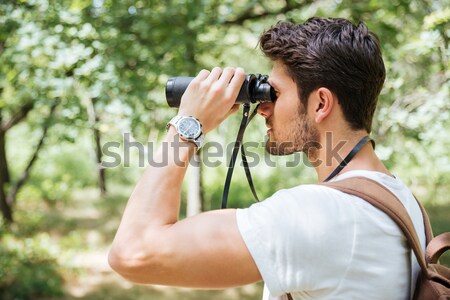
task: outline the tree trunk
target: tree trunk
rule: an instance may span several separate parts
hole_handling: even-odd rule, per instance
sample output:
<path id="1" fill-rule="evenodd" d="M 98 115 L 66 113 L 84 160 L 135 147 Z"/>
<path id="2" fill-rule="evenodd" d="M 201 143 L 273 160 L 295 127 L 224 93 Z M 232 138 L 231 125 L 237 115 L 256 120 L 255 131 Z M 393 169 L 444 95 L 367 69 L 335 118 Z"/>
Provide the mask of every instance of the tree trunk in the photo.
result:
<path id="1" fill-rule="evenodd" d="M 48 130 L 51 125 L 51 119 L 57 105 L 60 101 L 56 100 L 51 105 L 49 114 L 43 125 L 43 133 L 28 164 L 16 183 L 15 183 L 8 189 L 10 175 L 7 168 L 6 151 L 6 132 L 15 125 L 24 119 L 33 106 L 29 104 L 25 105 L 21 109 L 10 121 L 5 124 L 0 124 L 0 150 L 0 156 L 4 156 L 4 161 L 0 165 L 0 208 L 3 218 L 7 224 L 13 223 L 13 206 L 16 200 L 17 194 L 22 186 L 24 185 L 30 174 L 31 169 L 37 159 L 39 151 L 40 151 L 44 143 Z M 3 175 L 7 171 L 8 176 Z"/>
<path id="2" fill-rule="evenodd" d="M 102 160 L 101 139 L 101 134 L 99 129 L 95 127 L 94 132 L 94 138 L 96 154 L 97 169 L 98 179 L 98 183 L 100 191 L 102 195 L 106 194 L 107 190 L 106 185 L 106 169 L 101 166 Z M 98 118 L 96 118 L 96 123 L 98 123 Z"/>
<path id="3" fill-rule="evenodd" d="M 10 178 L 8 166 L 6 158 L 6 142 L 5 138 L 6 132 L 0 127 L 0 209 L 4 220 L 8 223 L 12 223 L 13 219 L 11 209 L 7 203 L 6 195 L 7 185 L 9 184 Z M 1 122 L 1 115 L 0 120 Z"/>
<path id="4" fill-rule="evenodd" d="M 9 176 L 4 175 L 5 173 L 9 175 L 7 167 L 6 160 L 0 162 L 0 208 L 4 221 L 9 224 L 13 222 L 12 212 L 7 202 L 6 196 L 6 192 L 8 181 Z M 0 156 L 4 156 L 6 159 L 5 135 L 4 131 L 0 130 Z"/>
<path id="5" fill-rule="evenodd" d="M 5 194 L 6 186 L 5 188 L 6 183 L 2 182 L 0 178 L 0 208 L 2 215 L 3 218 L 7 224 L 11 224 L 13 221 L 12 212 L 11 207 L 7 204 L 6 193 Z"/>
<path id="6" fill-rule="evenodd" d="M 1 109 L 0 111 L 0 182 L 9 183 L 10 181 L 10 174 L 7 161 L 6 152 L 6 139 L 5 141 L 6 135 L 6 130 L 4 130 L 1 126 L 2 122 L 1 113 Z"/>
<path id="7" fill-rule="evenodd" d="M 90 97 L 85 95 L 83 100 L 85 103 L 88 115 L 89 123 L 93 133 L 95 157 L 96 161 L 97 175 L 98 181 L 98 185 L 100 192 L 103 196 L 107 191 L 106 184 L 106 169 L 101 166 L 102 161 L 101 138 L 101 133 L 98 127 L 99 121 L 99 117 L 96 112 L 95 107 L 95 100 Z"/>

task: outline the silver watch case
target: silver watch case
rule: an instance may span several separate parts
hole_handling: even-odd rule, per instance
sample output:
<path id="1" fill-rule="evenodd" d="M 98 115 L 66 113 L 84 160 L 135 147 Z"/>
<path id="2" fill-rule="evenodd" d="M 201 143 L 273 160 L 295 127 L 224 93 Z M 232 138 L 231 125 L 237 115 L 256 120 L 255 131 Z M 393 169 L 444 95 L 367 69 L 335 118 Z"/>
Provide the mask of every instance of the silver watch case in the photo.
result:
<path id="1" fill-rule="evenodd" d="M 203 135 L 202 126 L 199 120 L 192 116 L 179 116 L 177 115 L 170 120 L 167 125 L 167 129 L 172 125 L 176 130 L 182 140 L 188 141 L 194 143 L 198 149 L 202 146 L 203 139 Z"/>

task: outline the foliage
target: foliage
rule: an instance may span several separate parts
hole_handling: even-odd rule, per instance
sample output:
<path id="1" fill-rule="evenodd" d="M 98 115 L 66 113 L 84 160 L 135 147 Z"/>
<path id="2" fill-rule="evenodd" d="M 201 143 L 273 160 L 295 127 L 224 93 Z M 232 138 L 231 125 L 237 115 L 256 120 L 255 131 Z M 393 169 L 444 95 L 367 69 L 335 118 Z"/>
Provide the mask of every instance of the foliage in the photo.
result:
<path id="1" fill-rule="evenodd" d="M 0 183 L 5 166 L 2 161 L 1 133 L 5 134 L 5 155 L 11 179 L 0 186 L 6 193 L 20 177 L 35 149 L 51 105 L 56 98 L 60 103 L 54 113 L 47 139 L 24 187 L 18 195 L 17 220 L 20 230 L 13 233 L 18 237 L 31 239 L 40 230 L 50 230 L 64 222 L 63 208 L 73 203 L 72 194 L 80 189 L 87 189 L 97 184 L 94 133 L 100 132 L 101 143 L 118 142 L 123 151 L 123 133 L 130 133 L 136 141 L 157 143 L 164 134 L 164 124 L 176 112 L 165 105 L 164 86 L 169 76 L 194 75 L 201 69 L 227 65 L 244 67 L 248 73 L 270 73 L 270 64 L 256 48 L 259 34 L 277 21 L 284 20 L 302 22 L 315 15 L 349 18 L 355 22 L 364 21 L 380 38 L 388 76 L 380 98 L 372 135 L 377 142 L 377 152 L 391 171 L 411 186 L 415 194 L 429 206 L 437 232 L 449 230 L 448 214 L 450 185 L 450 163 L 448 152 L 450 147 L 449 60 L 450 8 L 445 0 L 375 0 L 365 1 L 343 0 L 338 1 L 250 0 L 178 0 L 124 1 L 102 0 L 15 0 L 0 2 Z M 296 158 L 272 158 L 276 165 L 272 167 L 263 162 L 251 169 L 259 196 L 264 198 L 281 188 L 314 181 L 314 170 L 302 163 L 286 168 L 286 162 Z M 0 271 L 15 268 L 28 277 L 37 266 L 50 274 L 57 268 L 56 262 L 37 246 L 22 252 L 29 242 L 16 240 L 10 235 L 0 245 L 2 256 Z M 204 166 L 202 187 L 206 210 L 219 207 L 227 165 L 223 163 L 216 167 Z M 142 170 L 132 162 L 131 167 L 120 166 L 108 170 L 107 179 L 112 182 L 112 190 L 129 190 Z M 253 202 L 241 167 L 237 165 L 230 192 L 230 207 L 247 207 Z M 208 135 L 208 141 L 217 141 L 225 145 L 235 140 L 240 117 L 238 113 Z M 81 216 L 59 228 L 65 236 L 64 247 L 79 243 L 85 237 L 75 230 Z M 263 142 L 265 129 L 257 116 L 246 132 L 245 141 Z M 101 198 L 111 215 L 118 214 L 126 196 Z M 35 204 L 43 200 L 47 209 L 61 209 L 56 216 L 48 217 L 41 207 L 34 211 Z M 48 284 L 48 296 L 58 294 L 57 289 L 39 275 L 35 278 L 42 284 Z M 21 291 L 34 288 L 30 280 Z M 262 149 L 256 149 L 259 158 L 265 158 Z M 112 225 L 104 236 L 112 237 Z M 13 129 L 6 126 L 15 120 Z M 88 208 L 95 204 L 83 203 Z"/>
<path id="2" fill-rule="evenodd" d="M 62 275 L 58 272 L 58 265 L 55 258 L 44 248 L 47 246 L 42 244 L 43 239 L 39 236 L 33 239 L 27 239 L 23 241 L 17 240 L 11 236 L 7 235 L 2 237 L 2 243 L 0 243 L 0 298 L 6 300 L 22 300 L 55 297 L 59 297 L 65 295 L 62 289 L 63 283 Z"/>
<path id="3" fill-rule="evenodd" d="M 175 112 L 165 107 L 163 91 L 165 80 L 173 75 L 194 75 L 201 67 L 210 68 L 215 65 L 241 65 L 249 72 L 269 73 L 269 63 L 255 49 L 260 32 L 278 20 L 303 21 L 314 14 L 349 18 L 355 21 L 363 20 L 380 37 L 388 71 L 388 79 L 382 94 L 373 134 L 379 144 L 377 151 L 397 174 L 415 187 L 424 200 L 445 196 L 450 164 L 447 157 L 449 124 L 448 109 L 448 30 L 449 11 L 443 1 L 371 1 L 367 3 L 349 1 L 321 1 L 310 3 L 274 1 L 150 1 L 62 1 L 58 3 L 38 0 L 12 2 L 2 5 L 3 16 L 1 36 L 5 46 L 1 55 L 3 80 L 1 101 L 4 116 L 11 116 L 19 105 L 33 99 L 36 107 L 27 120 L 32 131 L 38 128 L 43 107 L 55 96 L 62 97 L 63 103 L 51 134 L 49 147 L 57 147 L 61 138 L 79 145 L 78 135 L 89 126 L 86 113 L 86 99 L 95 99 L 95 104 L 100 120 L 95 126 L 102 132 L 103 141 L 122 141 L 122 132 L 131 132 L 141 143 L 147 139 L 149 129 L 151 136 L 159 137 L 166 121 Z M 426 154 L 430 153 L 425 173 L 419 162 Z M 234 129 L 236 118 L 223 125 Z M 250 137 L 261 141 L 263 137 L 261 130 L 258 135 Z M 235 134 L 230 130 L 227 137 L 230 142 Z M 276 168 L 271 171 L 278 175 L 284 170 Z M 439 191 L 436 196 L 429 191 Z"/>

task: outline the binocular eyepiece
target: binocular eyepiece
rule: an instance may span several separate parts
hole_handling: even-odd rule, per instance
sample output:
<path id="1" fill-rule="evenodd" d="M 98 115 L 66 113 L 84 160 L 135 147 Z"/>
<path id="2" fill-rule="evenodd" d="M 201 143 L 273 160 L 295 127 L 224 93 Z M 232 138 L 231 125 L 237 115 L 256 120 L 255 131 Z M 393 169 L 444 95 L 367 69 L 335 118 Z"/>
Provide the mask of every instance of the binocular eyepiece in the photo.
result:
<path id="1" fill-rule="evenodd" d="M 267 75 L 253 74 L 248 74 L 241 88 L 236 100 L 236 103 L 241 104 L 261 102 L 272 102 L 276 100 L 276 94 L 272 86 L 267 81 L 268 77 Z M 183 95 L 189 84 L 195 77 L 173 77 L 168 80 L 166 86 L 166 97 L 169 107 L 179 107 L 182 95 Z"/>

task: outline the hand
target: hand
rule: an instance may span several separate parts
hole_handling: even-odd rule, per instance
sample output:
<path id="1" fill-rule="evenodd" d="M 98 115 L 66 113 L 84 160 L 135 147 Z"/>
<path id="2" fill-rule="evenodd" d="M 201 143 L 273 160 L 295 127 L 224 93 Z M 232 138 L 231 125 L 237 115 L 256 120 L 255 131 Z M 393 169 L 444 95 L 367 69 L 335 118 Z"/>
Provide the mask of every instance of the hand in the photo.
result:
<path id="1" fill-rule="evenodd" d="M 217 67 L 211 71 L 203 70 L 192 80 L 182 97 L 178 114 L 185 116 L 193 116 L 199 119 L 202 124 L 203 130 L 205 134 L 215 128 L 225 119 L 230 115 L 238 110 L 239 106 L 235 101 L 242 85 L 245 79 L 245 71 L 241 68 L 236 69 L 228 67 L 223 70 Z"/>

